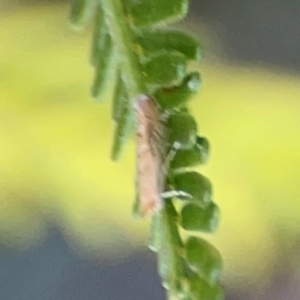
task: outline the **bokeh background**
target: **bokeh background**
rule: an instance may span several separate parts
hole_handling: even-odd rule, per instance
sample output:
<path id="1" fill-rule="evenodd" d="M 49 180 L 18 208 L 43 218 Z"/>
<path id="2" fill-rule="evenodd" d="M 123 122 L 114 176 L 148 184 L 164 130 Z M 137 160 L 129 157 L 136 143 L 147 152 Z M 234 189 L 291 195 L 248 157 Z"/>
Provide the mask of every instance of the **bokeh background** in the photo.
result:
<path id="1" fill-rule="evenodd" d="M 94 73 L 89 63 L 91 28 L 79 32 L 73 31 L 68 22 L 68 1 L 0 0 L 0 298 L 7 300 L 45 300 L 120 299 L 129 300 L 165 299 L 156 272 L 155 257 L 147 250 L 148 222 L 134 219 L 130 215 L 134 196 L 134 140 L 129 143 L 121 161 L 115 164 L 109 160 L 113 126 L 110 116 L 110 90 L 101 104 L 93 102 L 88 95 Z M 300 96 L 300 3 L 295 0 L 263 0 L 198 1 L 193 0 L 189 17 L 180 27 L 191 32 L 202 41 L 205 59 L 197 65 L 203 76 L 203 88 L 191 103 L 191 109 L 198 121 L 200 134 L 208 137 L 211 144 L 211 156 L 207 165 L 198 169 L 210 178 L 214 187 L 214 197 L 222 212 L 222 221 L 218 232 L 208 239 L 220 249 L 226 263 L 222 283 L 228 300 L 296 300 L 300 299 Z"/>

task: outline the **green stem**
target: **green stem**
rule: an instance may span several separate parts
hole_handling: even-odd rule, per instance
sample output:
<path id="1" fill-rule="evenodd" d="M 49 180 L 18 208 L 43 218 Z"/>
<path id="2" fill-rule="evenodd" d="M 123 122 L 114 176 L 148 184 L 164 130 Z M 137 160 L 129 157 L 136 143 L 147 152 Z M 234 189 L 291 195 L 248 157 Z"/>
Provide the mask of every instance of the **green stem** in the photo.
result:
<path id="1" fill-rule="evenodd" d="M 137 55 L 134 53 L 133 48 L 134 43 L 133 42 L 132 32 L 123 6 L 122 1 L 118 0 L 102 0 L 103 9 L 107 18 L 107 22 L 111 32 L 114 44 L 116 48 L 117 56 L 119 60 L 118 63 L 122 72 L 122 77 L 125 83 L 130 99 L 135 99 L 138 95 L 146 92 L 146 87 L 142 79 Z"/>

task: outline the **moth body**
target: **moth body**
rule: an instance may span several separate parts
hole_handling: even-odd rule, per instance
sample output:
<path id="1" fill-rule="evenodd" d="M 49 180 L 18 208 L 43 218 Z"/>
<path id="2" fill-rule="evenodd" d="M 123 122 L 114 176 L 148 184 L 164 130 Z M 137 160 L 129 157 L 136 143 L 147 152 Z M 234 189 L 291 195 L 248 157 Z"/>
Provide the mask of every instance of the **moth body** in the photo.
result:
<path id="1" fill-rule="evenodd" d="M 156 102 L 151 98 L 145 95 L 140 95 L 137 99 L 134 104 L 137 132 L 136 130 L 137 140 L 137 163 L 136 186 L 138 197 L 140 214 L 144 216 L 150 213 L 157 212 L 161 210 L 163 204 L 161 194 L 163 190 L 164 186 L 165 173 L 164 168 L 164 155 L 162 139 L 163 133 L 163 125 L 160 119 L 160 114 Z"/>

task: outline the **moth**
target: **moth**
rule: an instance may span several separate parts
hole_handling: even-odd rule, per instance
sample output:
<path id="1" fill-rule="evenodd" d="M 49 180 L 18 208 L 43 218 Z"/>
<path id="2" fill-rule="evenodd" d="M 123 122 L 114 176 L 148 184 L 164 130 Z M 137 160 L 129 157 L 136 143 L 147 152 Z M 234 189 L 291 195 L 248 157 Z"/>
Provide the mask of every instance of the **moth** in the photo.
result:
<path id="1" fill-rule="evenodd" d="M 136 188 L 137 192 L 138 210 L 140 215 L 144 216 L 150 213 L 159 212 L 163 206 L 163 199 L 177 197 L 190 198 L 191 196 L 183 191 L 177 191 L 173 190 L 169 191 L 164 191 L 168 165 L 175 153 L 180 148 L 180 144 L 176 142 L 173 143 L 171 151 L 167 153 L 163 143 L 166 133 L 166 126 L 162 120 L 168 115 L 164 115 L 160 112 L 156 103 L 153 99 L 145 95 L 139 95 L 134 103 L 134 107 L 136 123 L 137 153 Z"/>
<path id="2" fill-rule="evenodd" d="M 161 194 L 164 188 L 165 174 L 163 140 L 164 130 L 164 126 L 161 120 L 160 112 L 156 103 L 153 99 L 145 95 L 139 95 L 134 103 L 134 107 L 136 123 L 137 154 L 136 171 L 136 187 L 138 199 L 139 213 L 143 216 L 151 213 L 160 211 L 163 204 Z"/>

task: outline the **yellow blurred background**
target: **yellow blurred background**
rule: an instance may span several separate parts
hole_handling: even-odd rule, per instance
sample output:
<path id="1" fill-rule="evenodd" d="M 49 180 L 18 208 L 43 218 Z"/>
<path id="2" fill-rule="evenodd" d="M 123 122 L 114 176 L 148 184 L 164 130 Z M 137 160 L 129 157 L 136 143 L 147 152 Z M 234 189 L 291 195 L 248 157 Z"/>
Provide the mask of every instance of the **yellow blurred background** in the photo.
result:
<path id="1" fill-rule="evenodd" d="M 101 104 L 92 101 L 89 94 L 93 73 L 89 60 L 91 38 L 90 29 L 80 32 L 73 31 L 68 22 L 68 6 L 48 5 L 3 10 L 0 15 L 0 244 L 26 249 L 42 242 L 47 236 L 47 227 L 52 226 L 59 228 L 74 251 L 83 256 L 103 256 L 113 260 L 119 259 L 132 252 L 146 247 L 148 236 L 148 221 L 134 220 L 131 215 L 134 196 L 134 142 L 130 141 L 120 162 L 114 164 L 110 159 L 110 147 L 112 142 L 113 126 L 111 119 L 110 90 Z M 292 273 L 298 268 L 300 227 L 300 186 L 298 182 L 300 175 L 300 76 L 277 70 L 250 65 L 236 65 L 207 58 L 198 67 L 203 77 L 203 89 L 191 103 L 191 110 L 197 118 L 200 134 L 210 139 L 211 153 L 208 164 L 198 169 L 212 180 L 214 191 L 214 199 L 221 208 L 222 218 L 218 232 L 209 238 L 220 249 L 225 261 L 224 282 L 230 286 L 234 285 L 262 288 L 269 283 L 276 269 L 283 261 L 290 265 Z"/>

